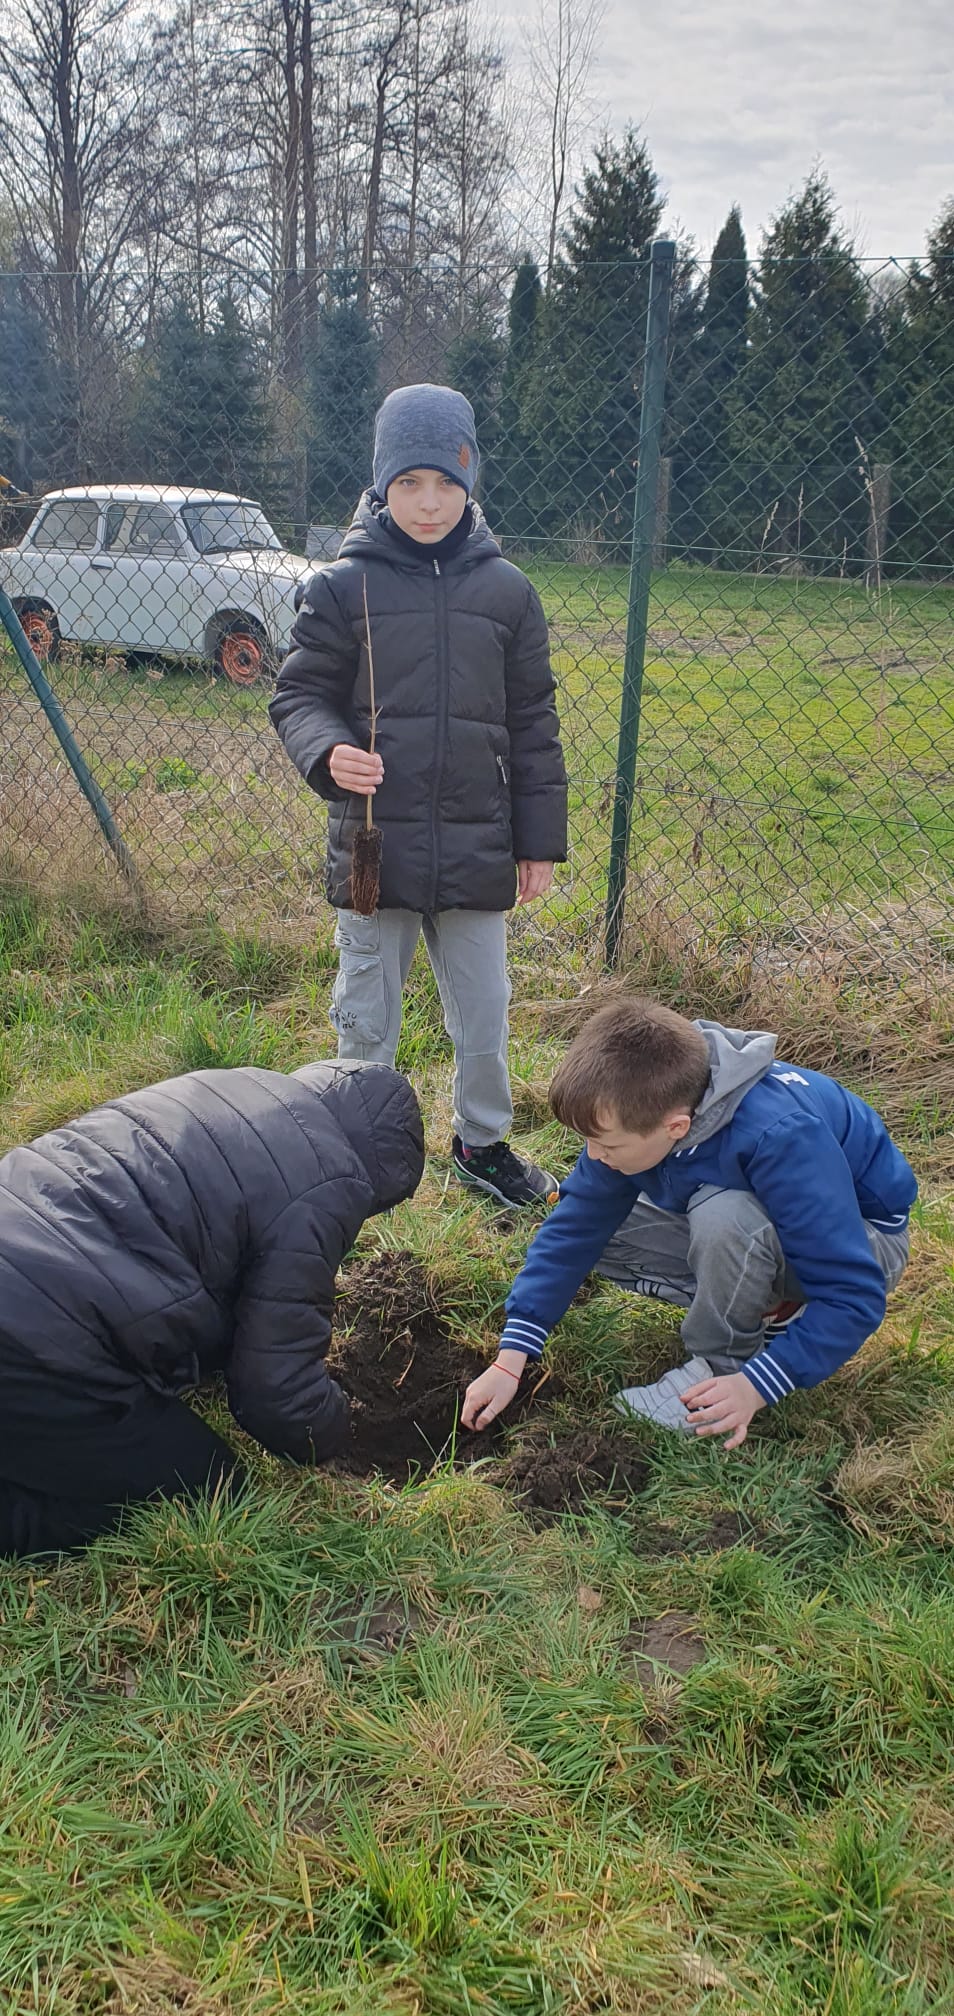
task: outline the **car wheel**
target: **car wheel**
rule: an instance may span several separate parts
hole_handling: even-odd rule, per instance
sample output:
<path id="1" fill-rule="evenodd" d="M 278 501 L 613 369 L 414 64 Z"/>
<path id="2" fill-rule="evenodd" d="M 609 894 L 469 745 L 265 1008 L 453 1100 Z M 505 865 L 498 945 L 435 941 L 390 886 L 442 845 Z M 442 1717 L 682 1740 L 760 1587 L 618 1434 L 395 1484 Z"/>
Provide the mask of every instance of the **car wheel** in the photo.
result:
<path id="1" fill-rule="evenodd" d="M 26 638 L 39 662 L 53 663 L 58 656 L 61 646 L 61 637 L 57 617 L 47 604 L 35 603 L 16 608 Z"/>
<path id="2" fill-rule="evenodd" d="M 236 687 L 248 688 L 271 678 L 273 673 L 273 661 L 266 637 L 252 622 L 231 624 L 220 638 L 215 651 L 214 670 Z"/>

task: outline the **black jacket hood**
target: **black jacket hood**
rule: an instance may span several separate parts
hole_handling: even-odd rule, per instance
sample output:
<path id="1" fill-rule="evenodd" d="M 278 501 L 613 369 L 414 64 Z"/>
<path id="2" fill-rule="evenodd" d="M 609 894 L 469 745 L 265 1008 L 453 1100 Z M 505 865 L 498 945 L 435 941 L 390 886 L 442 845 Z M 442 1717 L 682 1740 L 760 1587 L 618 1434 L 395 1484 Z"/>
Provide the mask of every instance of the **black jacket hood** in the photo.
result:
<path id="1" fill-rule="evenodd" d="M 292 1076 L 320 1099 L 337 1124 L 358 1147 L 374 1197 L 371 1213 L 388 1210 L 412 1196 L 420 1181 L 424 1155 L 423 1125 L 417 1098 L 408 1080 L 388 1067 L 348 1060 L 309 1064 L 297 1070 Z"/>

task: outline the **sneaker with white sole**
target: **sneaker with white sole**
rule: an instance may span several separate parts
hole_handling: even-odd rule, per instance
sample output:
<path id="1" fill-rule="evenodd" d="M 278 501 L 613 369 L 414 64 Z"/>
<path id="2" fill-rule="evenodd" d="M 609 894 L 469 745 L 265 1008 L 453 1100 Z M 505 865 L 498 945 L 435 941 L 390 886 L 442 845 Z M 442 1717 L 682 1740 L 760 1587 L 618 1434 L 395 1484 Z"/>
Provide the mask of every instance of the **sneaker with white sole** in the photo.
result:
<path id="1" fill-rule="evenodd" d="M 624 1389 L 617 1394 L 613 1403 L 615 1411 L 623 1415 L 646 1419 L 664 1428 L 690 1434 L 695 1433 L 680 1397 L 699 1382 L 714 1376 L 710 1364 L 701 1357 L 692 1357 L 685 1365 L 675 1368 L 652 1385 Z"/>
<path id="2" fill-rule="evenodd" d="M 481 1189 L 504 1206 L 520 1208 L 556 1202 L 559 1194 L 556 1178 L 515 1152 L 507 1142 L 499 1141 L 488 1147 L 467 1147 L 456 1134 L 452 1143 L 452 1161 L 457 1176 L 464 1184 Z"/>

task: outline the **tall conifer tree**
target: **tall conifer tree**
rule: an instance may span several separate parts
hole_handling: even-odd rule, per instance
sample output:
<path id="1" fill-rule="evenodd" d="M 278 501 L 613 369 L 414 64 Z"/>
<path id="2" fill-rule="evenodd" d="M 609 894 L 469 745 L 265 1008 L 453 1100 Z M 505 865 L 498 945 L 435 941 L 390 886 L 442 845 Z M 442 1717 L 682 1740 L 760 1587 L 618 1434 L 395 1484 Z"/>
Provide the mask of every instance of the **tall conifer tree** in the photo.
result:
<path id="1" fill-rule="evenodd" d="M 750 321 L 751 346 L 733 405 L 730 440 L 734 459 L 745 480 L 735 505 L 736 534 L 749 557 L 764 551 L 786 566 L 832 567 L 846 551 L 854 555 L 863 541 L 867 515 L 866 493 L 858 475 L 858 441 L 870 439 L 874 421 L 874 384 L 878 342 L 869 293 L 850 242 L 839 229 L 834 195 L 822 170 L 814 170 L 802 190 L 775 219 L 763 242 Z"/>
<path id="2" fill-rule="evenodd" d="M 543 524 L 559 525 L 581 520 L 615 541 L 628 537 L 640 407 L 637 377 L 644 335 L 650 245 L 659 228 L 664 202 L 646 143 L 631 126 L 618 141 L 604 138 L 580 186 L 545 308 L 543 334 L 528 412 L 533 430 L 546 449 L 537 514 Z"/>

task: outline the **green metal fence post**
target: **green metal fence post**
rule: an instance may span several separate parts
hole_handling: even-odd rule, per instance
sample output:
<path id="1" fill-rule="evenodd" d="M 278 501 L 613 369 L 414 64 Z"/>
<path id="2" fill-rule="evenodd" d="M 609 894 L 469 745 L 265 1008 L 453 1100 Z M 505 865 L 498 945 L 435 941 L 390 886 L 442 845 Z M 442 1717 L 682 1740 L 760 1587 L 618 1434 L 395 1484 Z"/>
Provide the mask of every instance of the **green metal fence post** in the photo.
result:
<path id="1" fill-rule="evenodd" d="M 4 590 L 0 587 L 0 623 L 4 626 L 31 685 L 56 736 L 79 786 L 93 810 L 103 834 L 122 871 L 133 886 L 138 889 L 138 878 L 132 857 L 117 828 L 105 796 L 93 777 L 75 740 L 60 702 L 31 647 L 13 606 Z"/>
<path id="2" fill-rule="evenodd" d="M 605 961 L 610 969 L 618 963 L 625 905 L 628 848 L 631 825 L 655 527 L 662 424 L 664 406 L 671 293 L 676 247 L 674 241 L 659 239 L 651 247 L 650 270 L 629 587 L 628 612 L 606 908 Z"/>

